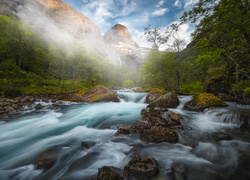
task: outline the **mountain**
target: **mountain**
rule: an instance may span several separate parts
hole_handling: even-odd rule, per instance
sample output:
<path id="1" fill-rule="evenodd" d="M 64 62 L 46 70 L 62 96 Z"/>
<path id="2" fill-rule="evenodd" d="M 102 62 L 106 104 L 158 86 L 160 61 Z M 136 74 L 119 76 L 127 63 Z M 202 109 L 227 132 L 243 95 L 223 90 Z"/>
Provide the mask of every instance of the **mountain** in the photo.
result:
<path id="1" fill-rule="evenodd" d="M 119 53 L 119 57 L 121 61 L 121 64 L 125 65 L 130 69 L 138 69 L 141 67 L 142 63 L 146 59 L 146 55 L 149 50 L 148 48 L 144 48 L 140 47 L 139 46 L 131 37 L 126 26 L 120 24 L 116 24 L 104 34 L 104 39 L 107 43 L 111 45 L 117 49 Z"/>
<path id="2" fill-rule="evenodd" d="M 139 47 L 137 43 L 133 41 L 126 27 L 122 25 L 118 24 L 113 27 L 102 36 L 98 27 L 87 17 L 69 5 L 60 0 L 0 0 L 0 14 L 9 15 L 13 15 L 30 24 L 34 31 L 38 32 L 43 38 L 52 43 L 58 43 L 66 50 L 74 49 L 73 42 L 77 40 L 84 45 L 87 50 L 96 52 L 100 55 L 109 60 L 110 63 L 127 65 L 128 68 L 133 69 L 140 68 L 141 62 L 145 60 L 145 49 Z"/>

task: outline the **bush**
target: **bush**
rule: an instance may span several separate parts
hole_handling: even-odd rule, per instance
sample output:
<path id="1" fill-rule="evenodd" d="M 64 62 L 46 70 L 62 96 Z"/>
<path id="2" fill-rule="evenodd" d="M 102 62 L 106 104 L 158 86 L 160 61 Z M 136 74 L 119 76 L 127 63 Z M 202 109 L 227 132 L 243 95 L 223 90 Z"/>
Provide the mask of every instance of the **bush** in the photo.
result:
<path id="1" fill-rule="evenodd" d="M 198 81 L 196 82 L 192 82 L 189 84 L 183 85 L 181 90 L 180 93 L 185 94 L 198 94 L 202 92 L 203 87 L 203 83 Z"/>
<path id="2" fill-rule="evenodd" d="M 241 81 L 235 84 L 233 84 L 232 92 L 243 92 L 243 91 L 247 93 L 249 88 L 250 88 L 250 80 L 244 80 L 242 81 Z M 247 89 L 246 91 L 244 90 Z"/>
<path id="3" fill-rule="evenodd" d="M 124 87 L 134 87 L 135 86 L 133 81 L 131 80 L 125 80 L 122 85 Z"/>

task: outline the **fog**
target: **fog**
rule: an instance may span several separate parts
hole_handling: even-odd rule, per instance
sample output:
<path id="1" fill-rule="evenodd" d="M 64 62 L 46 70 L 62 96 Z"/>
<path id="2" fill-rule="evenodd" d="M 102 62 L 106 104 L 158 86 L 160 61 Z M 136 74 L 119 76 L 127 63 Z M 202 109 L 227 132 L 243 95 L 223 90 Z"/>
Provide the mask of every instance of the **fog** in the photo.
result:
<path id="1" fill-rule="evenodd" d="M 59 1 L 37 0 L 24 0 L 23 6 L 19 6 L 17 15 L 21 20 L 30 24 L 33 30 L 41 35 L 45 39 L 52 44 L 63 50 L 67 54 L 74 54 L 75 52 L 84 50 L 85 51 L 96 53 L 107 59 L 110 63 L 115 64 L 120 64 L 117 50 L 113 47 L 105 42 L 101 34 L 99 29 L 86 17 L 78 12 L 68 5 L 64 3 Z M 23 0 L 15 0 L 15 2 L 20 2 Z"/>

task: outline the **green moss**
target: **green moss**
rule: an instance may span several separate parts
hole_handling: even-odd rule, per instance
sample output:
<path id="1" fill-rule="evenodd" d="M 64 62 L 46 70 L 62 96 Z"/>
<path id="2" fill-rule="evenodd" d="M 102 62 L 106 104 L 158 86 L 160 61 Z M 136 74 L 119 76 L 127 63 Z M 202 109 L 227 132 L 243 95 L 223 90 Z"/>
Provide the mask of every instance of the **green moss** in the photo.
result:
<path id="1" fill-rule="evenodd" d="M 215 107 L 226 106 L 226 103 L 217 97 L 212 94 L 208 93 L 201 93 L 203 94 L 196 95 L 191 102 L 191 105 L 196 106 L 196 105 L 200 106 L 209 107 L 213 107 L 213 106 Z"/>
<path id="2" fill-rule="evenodd" d="M 168 92 L 162 89 L 157 88 L 153 88 L 150 92 L 150 93 L 154 93 L 165 94 Z"/>

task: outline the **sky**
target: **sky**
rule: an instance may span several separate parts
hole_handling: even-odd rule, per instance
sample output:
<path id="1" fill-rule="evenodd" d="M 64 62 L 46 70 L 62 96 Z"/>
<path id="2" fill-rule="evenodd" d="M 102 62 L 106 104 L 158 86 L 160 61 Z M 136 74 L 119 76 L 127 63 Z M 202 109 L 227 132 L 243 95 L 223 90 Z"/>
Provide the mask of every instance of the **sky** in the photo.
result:
<path id="1" fill-rule="evenodd" d="M 70 5 L 93 21 L 100 31 L 103 36 L 110 28 L 116 24 L 121 24 L 126 26 L 133 40 L 137 42 L 141 47 L 152 47 L 152 44 L 147 42 L 144 33 L 144 28 L 148 27 L 150 24 L 152 28 L 161 27 L 162 31 L 168 26 L 172 23 L 179 22 L 179 19 L 184 12 L 189 10 L 200 0 L 61 0 Z M 191 40 L 190 35 L 194 29 L 194 24 L 183 24 L 180 28 L 178 34 L 179 37 L 186 40 L 188 44 Z M 166 49 L 166 45 L 159 48 L 162 50 Z M 169 45 L 173 40 L 174 39 L 169 39 Z"/>

